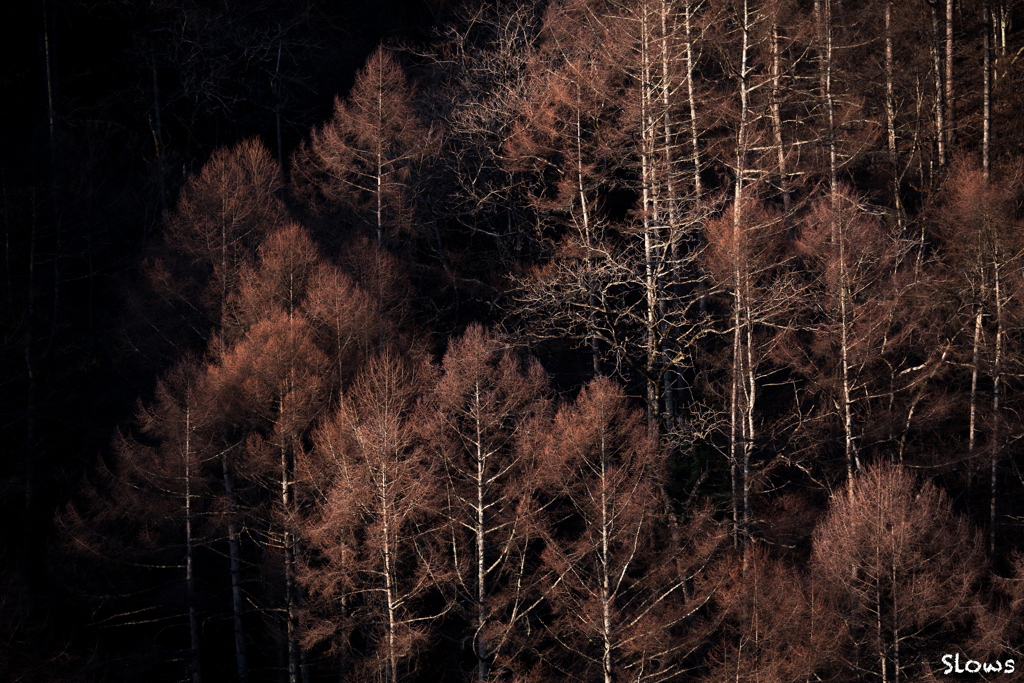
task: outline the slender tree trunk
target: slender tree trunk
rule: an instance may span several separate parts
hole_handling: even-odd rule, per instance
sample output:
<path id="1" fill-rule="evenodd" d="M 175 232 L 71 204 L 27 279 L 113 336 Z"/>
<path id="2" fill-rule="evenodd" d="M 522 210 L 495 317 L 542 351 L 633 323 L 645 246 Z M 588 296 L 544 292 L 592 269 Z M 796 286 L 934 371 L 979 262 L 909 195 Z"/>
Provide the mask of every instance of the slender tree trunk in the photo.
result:
<path id="1" fill-rule="evenodd" d="M 232 517 L 228 523 L 228 541 L 232 599 L 232 611 L 235 645 L 236 671 L 239 683 L 248 683 L 248 674 L 246 645 L 242 617 L 244 612 L 241 585 L 241 564 L 239 535 L 237 524 Z M 230 514 L 235 514 L 236 499 L 234 493 L 234 483 L 228 465 L 226 452 L 220 455 L 226 500 Z"/>
<path id="2" fill-rule="evenodd" d="M 186 599 L 188 608 L 190 631 L 190 647 L 187 665 L 187 679 L 192 683 L 201 683 L 199 627 L 196 606 L 196 596 L 194 574 L 194 550 L 192 516 L 191 469 L 190 439 L 191 433 L 190 405 L 186 405 L 185 414 L 185 450 L 183 456 L 184 461 L 186 549 Z M 191 396 L 187 396 L 187 401 L 191 402 Z"/>
<path id="3" fill-rule="evenodd" d="M 581 111 L 583 106 L 580 91 L 581 84 L 577 84 L 576 123 L 576 171 L 578 182 L 578 189 L 583 225 L 583 234 L 586 250 L 586 271 L 588 275 L 592 272 L 593 260 L 591 253 L 593 245 L 593 238 L 590 221 L 589 207 L 584 186 L 584 175 L 582 145 L 582 132 Z M 600 374 L 600 358 L 596 334 L 588 334 L 591 353 L 592 368 L 595 375 Z M 588 302 L 590 309 L 588 315 L 591 331 L 596 327 L 595 319 L 596 297 L 588 281 Z"/>
<path id="4" fill-rule="evenodd" d="M 788 177 L 784 144 L 781 111 L 781 103 L 782 93 L 779 37 L 778 24 L 772 24 L 771 45 L 772 65 L 771 70 L 772 82 L 771 117 L 776 142 L 779 179 L 779 189 L 782 195 L 784 215 L 784 223 L 788 240 L 793 240 L 795 236 L 791 220 L 791 199 L 788 187 Z"/>
<path id="5" fill-rule="evenodd" d="M 944 167 L 946 163 L 945 141 L 946 135 L 943 95 L 941 58 L 939 46 L 940 42 L 937 4 L 930 4 L 932 31 L 931 47 L 933 59 L 933 72 L 935 92 L 935 109 L 936 137 L 940 168 Z"/>
<path id="6" fill-rule="evenodd" d="M 648 421 L 651 429 L 656 429 L 660 401 L 655 376 L 657 368 L 657 323 L 658 303 L 656 273 L 657 225 L 659 216 L 654 165 L 655 134 L 652 108 L 653 104 L 650 89 L 652 81 L 652 67 L 650 57 L 651 38 L 646 3 L 641 10 L 641 47 L 642 69 L 640 80 L 641 116 L 642 138 L 641 143 L 642 201 L 644 232 L 646 321 L 646 336 L 647 356 L 645 366 Z"/>
<path id="7" fill-rule="evenodd" d="M 42 0 L 44 28 L 43 32 L 45 73 L 47 93 L 48 145 L 50 166 L 49 170 L 50 190 L 50 204 L 53 210 L 54 239 L 53 264 L 53 293 L 51 329 L 46 351 L 42 355 L 47 356 L 49 348 L 56 336 L 56 329 L 58 321 L 62 252 L 61 204 L 59 194 L 56 129 L 56 77 L 53 66 L 54 58 L 54 42 L 52 32 L 52 18 L 48 0 Z"/>
<path id="8" fill-rule="evenodd" d="M 678 212 L 678 199 L 676 195 L 673 147 L 673 132 L 670 97 L 671 85 L 670 52 L 668 16 L 670 10 L 668 0 L 661 0 L 660 9 L 660 18 L 662 38 L 661 60 L 661 105 L 663 120 L 663 157 L 666 194 L 665 203 L 665 212 L 668 243 L 665 255 L 671 259 L 667 270 L 673 282 L 679 282 L 680 250 L 682 246 L 680 242 Z M 675 415 L 675 387 L 677 380 L 674 365 L 665 368 L 663 383 L 661 390 L 664 400 L 664 413 L 670 421 Z M 661 301 L 662 317 L 660 333 L 662 338 L 666 336 L 668 323 L 667 316 L 668 304 L 663 296 Z"/>
<path id="9" fill-rule="evenodd" d="M 822 94 L 827 116 L 831 205 L 830 227 L 832 247 L 839 270 L 837 298 L 839 302 L 841 388 L 842 394 L 842 419 L 844 431 L 844 444 L 849 486 L 852 494 L 853 476 L 860 467 L 853 437 L 852 403 L 849 358 L 850 341 L 849 336 L 849 276 L 846 269 L 845 233 L 840 214 L 840 197 L 838 189 L 838 165 L 834 100 L 832 89 L 833 43 L 831 0 L 815 0 L 815 13 L 818 19 L 823 47 L 821 63 L 821 76 Z"/>
<path id="10" fill-rule="evenodd" d="M 282 42 L 279 37 L 279 44 L 276 64 L 274 81 L 275 101 L 275 117 L 278 161 L 282 174 L 286 174 L 286 168 L 283 161 L 283 150 L 281 109 L 282 105 L 281 99 L 280 68 L 282 52 Z"/>
<path id="11" fill-rule="evenodd" d="M 700 174 L 701 168 L 701 159 L 697 120 L 697 109 L 694 82 L 694 72 L 695 68 L 693 53 L 692 20 L 692 0 L 684 0 L 684 22 L 686 45 L 686 77 L 688 101 L 690 112 L 690 129 L 694 175 L 694 198 L 696 205 L 700 207 L 702 200 L 702 186 Z"/>
<path id="12" fill-rule="evenodd" d="M 888 147 L 893 176 L 893 199 L 897 217 L 898 227 L 902 233 L 905 221 L 905 214 L 902 203 L 900 188 L 899 156 L 896 135 L 896 119 L 894 89 L 894 68 L 892 24 L 891 19 L 893 0 L 886 0 L 885 9 L 885 62 L 887 127 Z"/>
<path id="13" fill-rule="evenodd" d="M 953 82 L 954 70 L 954 0 L 946 0 L 946 14 L 945 18 L 946 38 L 946 57 L 945 110 L 947 143 L 952 149 L 953 141 L 953 127 L 956 120 L 954 108 L 954 86 Z"/>
<path id="14" fill-rule="evenodd" d="M 991 13 L 990 0 L 984 0 L 983 11 L 984 38 L 983 43 L 983 140 L 982 151 L 984 176 L 987 181 L 990 177 L 990 148 L 991 126 L 991 92 L 992 88 L 991 47 Z"/>
<path id="15" fill-rule="evenodd" d="M 876 623 L 876 627 L 878 642 L 878 651 L 880 670 L 882 683 L 888 683 L 887 667 L 887 659 L 884 645 L 885 641 L 883 628 L 881 587 L 877 584 L 874 591 L 875 595 Z"/>
<path id="16" fill-rule="evenodd" d="M 159 184 L 160 202 L 161 213 L 165 213 L 169 209 L 166 182 L 164 147 L 162 136 L 162 112 L 157 65 L 151 46 L 151 68 L 153 87 L 153 108 L 154 116 L 153 135 Z M 143 231 L 148 232 L 149 225 Z M 147 237 L 144 232 L 143 238 Z"/>
<path id="17" fill-rule="evenodd" d="M 976 303 L 973 343 L 972 364 L 972 376 L 969 415 L 969 453 L 973 453 L 976 445 L 976 425 L 978 386 L 978 381 L 980 369 L 980 352 L 983 311 L 984 289 L 983 285 L 981 302 Z"/>
<path id="18" fill-rule="evenodd" d="M 698 132 L 696 95 L 694 81 L 694 74 L 695 68 L 693 50 L 692 21 L 693 0 L 684 0 L 684 18 L 687 94 L 690 117 L 690 132 L 692 151 L 694 194 L 694 203 L 699 213 L 703 215 L 701 171 L 701 153 Z M 707 302 L 705 281 L 702 277 L 698 285 L 699 309 L 702 315 L 707 312 Z M 702 219 L 698 232 L 697 245 L 698 252 L 703 248 L 704 240 L 704 227 Z"/>
<path id="19" fill-rule="evenodd" d="M 289 523 L 286 519 L 282 537 L 284 560 L 285 600 L 285 632 L 288 664 L 288 683 L 299 683 L 299 666 L 298 657 L 296 601 L 295 570 L 295 538 L 287 527 Z M 281 454 L 281 494 L 282 510 L 287 518 L 293 510 L 293 495 L 291 484 L 293 469 L 293 462 L 289 435 L 282 433 Z M 279 407 L 279 425 L 285 425 L 284 403 L 282 400 Z M 293 384 L 290 378 L 288 384 Z"/>
<path id="20" fill-rule="evenodd" d="M 395 683 L 397 679 L 397 655 L 396 630 L 397 624 L 395 590 L 393 586 L 390 517 L 390 507 L 388 495 L 388 484 L 386 474 L 386 466 L 382 462 L 381 467 L 380 496 L 382 508 L 385 593 L 387 614 L 386 635 L 387 640 L 386 651 L 387 662 L 385 680 L 389 683 Z"/>
<path id="21" fill-rule="evenodd" d="M 611 554 L 609 532 L 612 519 L 609 515 L 609 502 L 607 498 L 607 489 L 608 467 L 606 445 L 602 435 L 601 452 L 601 538 L 602 628 L 603 653 L 602 658 L 604 678 L 604 683 L 610 683 L 614 682 L 612 655 L 613 648 L 612 637 L 611 612 L 613 598 L 611 583 Z"/>
<path id="22" fill-rule="evenodd" d="M 485 633 L 487 623 L 486 604 L 487 593 L 486 584 L 486 546 L 485 541 L 486 525 L 485 514 L 486 460 L 487 456 L 483 448 L 483 435 L 479 417 L 481 408 L 479 386 L 476 386 L 474 398 L 476 409 L 476 491 L 477 495 L 476 514 L 477 590 L 476 641 L 477 671 L 478 683 L 485 683 L 488 676 L 488 663 L 489 651 Z"/>
<path id="23" fill-rule="evenodd" d="M 1001 454 L 1001 418 L 1002 368 L 1003 303 L 1001 289 L 1001 268 L 999 248 L 997 245 L 993 265 L 995 306 L 996 310 L 995 354 L 993 366 L 993 424 L 990 493 L 990 535 L 989 552 L 991 558 L 995 559 L 995 548 L 997 521 L 997 486 L 999 461 Z"/>
<path id="24" fill-rule="evenodd" d="M 747 456 L 747 402 L 744 369 L 744 341 L 746 322 L 744 311 L 748 307 L 746 285 L 744 278 L 746 265 L 742 261 L 742 249 L 744 225 L 743 205 L 746 164 L 747 130 L 749 111 L 748 57 L 750 21 L 748 1 L 742 0 L 742 41 L 740 70 L 738 76 L 740 95 L 740 119 L 737 134 L 736 163 L 736 177 L 734 187 L 733 228 L 733 299 L 732 322 L 733 326 L 731 394 L 730 401 L 730 460 L 733 479 L 733 508 L 735 543 L 743 535 L 744 559 L 744 573 L 746 569 L 747 553 L 746 518 L 740 523 L 740 502 L 736 499 L 741 489 L 744 493 L 743 507 L 745 511 L 747 486 L 746 477 L 748 467 L 744 465 L 742 482 L 737 482 L 739 450 L 743 450 L 745 464 Z"/>

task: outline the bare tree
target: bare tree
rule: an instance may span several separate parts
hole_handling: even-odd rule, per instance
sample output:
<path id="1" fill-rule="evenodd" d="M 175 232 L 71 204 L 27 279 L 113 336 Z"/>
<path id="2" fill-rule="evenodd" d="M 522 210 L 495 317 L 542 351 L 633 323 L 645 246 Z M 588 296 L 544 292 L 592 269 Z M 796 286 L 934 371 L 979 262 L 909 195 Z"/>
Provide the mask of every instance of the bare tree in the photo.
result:
<path id="1" fill-rule="evenodd" d="M 708 244 L 704 261 L 712 282 L 720 288 L 728 298 L 723 334 L 729 337 L 723 384 L 729 387 L 720 391 L 728 407 L 723 411 L 728 413 L 728 460 L 731 476 L 734 543 L 743 540 L 743 547 L 747 548 L 751 531 L 752 459 L 760 441 L 758 400 L 759 384 L 770 370 L 765 363 L 772 350 L 780 328 L 786 328 L 800 304 L 801 294 L 799 283 L 785 268 L 787 253 L 784 216 L 767 210 L 739 191 L 738 204 L 731 205 L 722 218 L 708 223 L 705 233 Z"/>
<path id="2" fill-rule="evenodd" d="M 80 506 L 73 506 L 60 517 L 70 557 L 93 564 L 97 582 L 117 582 L 101 591 L 106 597 L 123 593 L 129 585 L 147 597 L 102 617 L 111 625 L 135 626 L 159 620 L 179 629 L 183 621 L 187 637 L 181 638 L 185 681 L 201 683 L 203 644 L 199 551 L 212 543 L 221 500 L 216 491 L 217 472 L 211 465 L 217 457 L 209 428 L 216 422 L 200 365 L 187 358 L 157 383 L 154 403 L 138 406 L 135 434 L 117 435 L 112 469 L 102 471 Z M 175 586 L 172 597 L 151 587 L 165 583 Z"/>
<path id="3" fill-rule="evenodd" d="M 348 660 L 342 669 L 392 682 L 405 678 L 429 640 L 432 617 L 424 612 L 424 597 L 444 581 L 441 559 L 445 554 L 436 528 L 440 521 L 441 491 L 436 466 L 417 445 L 412 421 L 416 396 L 430 376 L 429 368 L 416 368 L 399 357 L 384 355 L 369 361 L 328 421 L 314 434 L 315 449 L 304 471 L 318 508 L 302 525 L 312 551 L 301 578 L 309 593 L 306 643 L 327 642 Z M 362 656 L 349 652 L 349 639 L 353 631 L 365 643 Z"/>
<path id="4" fill-rule="evenodd" d="M 432 131 L 420 121 L 413 106 L 413 93 L 398 62 L 389 51 L 379 48 L 369 59 L 358 75 L 352 91 L 346 101 L 336 97 L 332 121 L 314 131 L 311 141 L 303 144 L 294 156 L 293 182 L 299 196 L 321 210 L 346 209 L 373 234 L 379 247 L 389 244 L 400 234 L 409 234 L 413 227 L 413 188 L 415 184 L 414 170 L 434 148 L 435 140 Z"/>
<path id="5" fill-rule="evenodd" d="M 1016 361 L 1007 338 L 1018 317 L 1024 245 L 1021 241 L 1019 222 L 1014 208 L 1018 200 L 1017 179 L 1010 177 L 997 182 L 990 180 L 986 171 L 965 159 L 958 162 L 953 170 L 948 200 L 940 224 L 950 266 L 954 269 L 961 306 L 959 320 L 965 322 L 957 331 L 957 337 L 969 337 L 971 378 L 968 413 L 968 451 L 975 456 L 981 429 L 981 381 L 991 381 L 991 419 L 988 446 L 990 453 L 989 521 L 990 525 L 989 551 L 994 557 L 997 522 L 997 497 L 998 471 L 1006 438 L 1005 385 L 1008 378 L 1007 363 Z"/>
<path id="6" fill-rule="evenodd" d="M 628 408 L 622 390 L 603 377 L 586 386 L 575 403 L 560 410 L 552 427 L 552 438 L 544 461 L 557 503 L 550 508 L 544 561 L 550 572 L 552 620 L 547 633 L 558 646 L 544 658 L 545 668 L 574 679 L 660 681 L 678 678 L 686 669 L 686 658 L 702 644 L 705 635 L 692 618 L 710 597 L 704 590 L 687 602 L 684 597 L 685 572 L 681 577 L 671 545 L 659 534 L 661 465 L 657 444 L 646 428 L 642 415 Z M 708 530 L 700 513 L 695 514 L 686 531 L 690 578 L 700 573 L 722 535 Z"/>
<path id="7" fill-rule="evenodd" d="M 811 577 L 771 556 L 765 546 L 754 543 L 745 562 L 740 558 L 726 567 L 727 572 L 716 594 L 716 601 L 725 618 L 727 634 L 709 656 L 709 681 L 793 681 L 819 678 L 827 680 L 834 670 L 840 645 L 845 640 L 839 619 L 827 588 Z"/>
<path id="8" fill-rule="evenodd" d="M 470 622 L 477 683 L 499 679 L 515 668 L 521 651 L 528 646 L 524 622 L 541 602 L 531 570 L 530 545 L 536 545 L 541 535 L 538 529 L 536 459 L 541 455 L 538 443 L 547 430 L 550 418 L 546 396 L 547 378 L 536 361 L 525 367 L 492 336 L 478 326 L 472 326 L 462 338 L 452 341 L 443 361 L 443 375 L 426 401 L 422 419 L 427 451 L 442 463 L 446 483 L 448 529 L 444 532 L 463 618 Z"/>
<path id="9" fill-rule="evenodd" d="M 215 152 L 199 174 L 190 177 L 182 189 L 176 209 L 167 220 L 167 244 L 175 258 L 159 260 L 152 264 L 150 276 L 158 292 L 176 305 L 199 309 L 198 333 L 205 339 L 224 321 L 228 300 L 238 285 L 238 277 L 242 268 L 253 260 L 263 239 L 284 223 L 286 210 L 278 195 L 283 186 L 280 170 L 273 158 L 258 140 L 250 139 L 232 149 L 222 148 Z"/>
<path id="10" fill-rule="evenodd" d="M 838 601 L 851 645 L 849 666 L 873 679 L 896 683 L 926 672 L 927 663 L 938 661 L 939 649 L 947 647 L 948 639 L 943 632 L 968 622 L 977 600 L 976 585 L 986 564 L 979 535 L 961 518 L 955 515 L 945 494 L 929 483 L 918 485 L 913 475 L 901 467 L 883 465 L 866 468 L 844 492 L 834 494 L 829 514 L 814 532 L 814 567 Z"/>

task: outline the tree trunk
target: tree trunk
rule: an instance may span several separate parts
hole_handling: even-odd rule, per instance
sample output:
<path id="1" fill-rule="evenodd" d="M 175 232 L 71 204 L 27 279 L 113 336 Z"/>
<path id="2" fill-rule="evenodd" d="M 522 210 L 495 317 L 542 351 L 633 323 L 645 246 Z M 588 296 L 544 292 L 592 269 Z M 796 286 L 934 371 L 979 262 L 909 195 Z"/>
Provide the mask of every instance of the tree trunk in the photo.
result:
<path id="1" fill-rule="evenodd" d="M 153 87 L 153 101 L 154 119 L 152 132 L 153 136 L 159 184 L 161 214 L 169 210 L 166 184 L 165 169 L 164 146 L 162 136 L 162 111 L 159 86 L 158 73 L 155 56 L 151 50 L 151 67 Z M 148 232 L 149 226 L 144 226 L 144 238 Z"/>
<path id="2" fill-rule="evenodd" d="M 894 71 L 893 40 L 891 16 L 893 0 L 886 0 L 885 9 L 885 53 L 886 105 L 888 149 L 893 176 L 893 199 L 897 217 L 897 221 L 901 234 L 905 221 L 905 214 L 901 200 L 900 183 L 899 156 L 896 135 L 896 121 L 894 89 Z"/>
<path id="3" fill-rule="evenodd" d="M 954 0 L 946 0 L 946 15 L 945 19 L 946 37 L 946 61 L 945 108 L 947 143 L 952 149 L 953 141 L 953 125 L 955 121 L 953 76 L 954 72 L 954 43 L 953 34 Z"/>
<path id="4" fill-rule="evenodd" d="M 600 488 L 601 504 L 601 563 L 602 631 L 603 651 L 602 656 L 604 683 L 612 683 L 614 679 L 612 656 L 613 645 L 612 638 L 611 610 L 613 600 L 611 582 L 611 552 L 609 540 L 609 528 L 613 521 L 609 517 L 609 502 L 607 498 L 607 487 L 604 483 L 609 475 L 608 470 L 607 453 L 602 435 L 601 454 L 601 474 L 602 484 Z"/>
<path id="5" fill-rule="evenodd" d="M 984 286 L 983 284 L 981 301 L 975 304 L 976 308 L 973 340 L 972 369 L 972 376 L 969 415 L 969 453 L 973 453 L 976 443 L 976 436 L 978 381 L 980 369 L 980 353 L 981 337 L 983 314 Z"/>
<path id="6" fill-rule="evenodd" d="M 386 647 L 386 672 L 385 679 L 387 683 L 395 683 L 397 679 L 396 631 L 397 623 L 395 591 L 393 584 L 393 576 L 390 519 L 390 502 L 388 498 L 388 483 L 386 479 L 386 467 L 382 462 L 381 467 L 379 496 L 380 496 L 383 525 L 382 533 L 383 541 L 385 592 L 387 616 L 386 633 L 387 642 Z"/>
<path id="7" fill-rule="evenodd" d="M 668 242 L 663 256 L 671 259 L 667 272 L 673 282 L 679 282 L 680 254 L 681 245 L 680 240 L 673 151 L 673 132 L 670 101 L 671 82 L 669 33 L 668 24 L 669 2 L 662 0 L 659 9 L 662 36 L 661 65 L 661 104 L 663 120 L 663 148 L 664 178 L 666 196 L 664 209 Z M 664 399 L 664 414 L 668 420 L 673 419 L 676 411 L 674 390 L 677 381 L 674 363 L 665 368 L 662 381 L 661 392 Z M 662 297 L 661 304 L 661 322 L 660 336 L 664 339 L 667 332 L 667 301 Z"/>
<path id="8" fill-rule="evenodd" d="M 474 401 L 476 405 L 476 489 L 477 496 L 476 507 L 476 516 L 477 590 L 476 641 L 477 673 L 478 683 L 485 683 L 488 676 L 488 660 L 489 652 L 485 634 L 487 622 L 486 603 L 487 594 L 486 585 L 486 569 L 485 543 L 486 525 L 485 514 L 486 462 L 487 456 L 483 448 L 483 435 L 480 423 L 480 393 L 478 385 L 475 390 Z"/>
<path id="9" fill-rule="evenodd" d="M 281 100 L 280 69 L 282 50 L 282 42 L 279 37 L 279 44 L 276 64 L 274 81 L 275 101 L 275 114 L 276 134 L 278 161 L 282 174 L 286 174 L 286 168 L 284 164 L 283 157 L 282 125 L 281 112 L 282 105 Z"/>
<path id="10" fill-rule="evenodd" d="M 782 96 L 780 54 L 778 23 L 773 23 L 771 37 L 771 45 L 772 65 L 771 69 L 772 83 L 771 116 L 777 151 L 777 158 L 779 178 L 779 190 L 782 195 L 785 227 L 787 238 L 792 241 L 795 237 L 794 231 L 791 221 L 791 199 L 788 187 L 788 178 L 783 136 L 781 110 L 781 100 Z"/>
<path id="11" fill-rule="evenodd" d="M 697 108 L 694 81 L 694 73 L 695 69 L 693 53 L 692 14 L 693 7 L 692 0 L 684 0 L 684 22 L 686 50 L 686 73 L 687 93 L 690 116 L 690 131 L 692 150 L 694 193 L 694 204 L 699 212 L 703 213 L 701 171 L 701 158 L 697 119 Z M 705 280 L 701 278 L 698 286 L 699 298 L 699 309 L 702 315 L 707 312 L 706 289 Z M 699 252 L 703 246 L 703 220 L 699 228 L 697 248 Z"/>
<path id="12" fill-rule="evenodd" d="M 232 601 L 232 611 L 235 645 L 236 671 L 239 683 L 248 683 L 248 674 L 246 645 L 242 619 L 244 613 L 241 586 L 241 569 L 240 546 L 237 524 L 232 517 L 228 523 L 228 538 Z M 225 493 L 229 514 L 235 514 L 234 482 L 228 467 L 226 451 L 220 455 Z"/>
<path id="13" fill-rule="evenodd" d="M 984 0 L 983 13 L 984 38 L 983 43 L 983 143 L 982 147 L 983 171 L 987 181 L 990 177 L 990 148 L 991 126 L 991 92 L 992 88 L 991 47 L 991 13 L 990 0 Z"/>
<path id="14" fill-rule="evenodd" d="M 997 243 L 995 257 L 993 261 L 994 291 L 996 314 L 995 353 L 993 368 L 993 424 L 990 491 L 990 528 L 989 551 L 991 559 L 995 559 L 995 548 L 997 521 L 997 490 L 998 468 L 1001 451 L 1001 420 L 1002 362 L 1003 309 L 1004 305 L 1001 295 L 1001 268 L 999 248 Z"/>
<path id="15" fill-rule="evenodd" d="M 739 503 L 737 497 L 741 488 L 744 492 L 743 510 L 747 508 L 746 493 L 748 489 L 746 475 L 748 468 L 747 416 L 749 396 L 742 398 L 747 392 L 744 370 L 744 339 L 747 322 L 744 312 L 748 306 L 744 275 L 744 265 L 741 261 L 744 225 L 743 204 L 746 163 L 747 129 L 749 110 L 748 56 L 750 19 L 747 0 L 743 0 L 742 11 L 742 41 L 740 69 L 738 75 L 740 95 L 740 119 L 737 133 L 736 162 L 736 178 L 734 183 L 732 276 L 733 282 L 732 322 L 733 326 L 731 395 L 730 400 L 730 461 L 733 478 L 733 508 L 735 543 L 743 535 L 744 559 L 744 571 L 746 570 L 747 542 L 746 518 L 741 525 Z M 737 482 L 739 451 L 742 447 L 744 454 L 743 482 Z"/>
<path id="16" fill-rule="evenodd" d="M 285 633 L 287 653 L 288 683 L 299 683 L 299 672 L 296 613 L 295 558 L 294 546 L 296 541 L 287 526 L 283 531 L 282 539 L 284 559 L 285 601 Z M 291 485 L 292 474 L 294 470 L 292 454 L 290 452 L 289 435 L 281 433 L 281 494 L 282 510 L 287 518 L 293 510 L 293 495 Z M 285 421 L 283 399 L 279 407 L 279 425 L 283 425 Z"/>
<path id="17" fill-rule="evenodd" d="M 692 27 L 691 23 L 692 17 L 692 0 L 684 0 L 684 21 L 686 44 L 686 73 L 687 93 L 690 112 L 690 129 L 693 159 L 694 175 L 694 202 L 700 208 L 702 200 L 702 186 L 700 174 L 701 164 L 700 146 L 698 137 L 697 110 L 694 82 L 694 68 Z"/>
<path id="18" fill-rule="evenodd" d="M 191 459 L 190 448 L 191 424 L 190 405 L 186 404 L 185 411 L 185 451 L 183 455 L 184 462 L 186 550 L 186 600 L 188 609 L 190 632 L 190 647 L 187 662 L 187 672 L 186 676 L 190 683 L 201 683 L 199 626 L 195 602 L 194 559 L 194 553 L 191 500 Z M 186 399 L 190 404 L 192 396 L 188 395 Z"/>
<path id="19" fill-rule="evenodd" d="M 641 140 L 642 201 L 644 236 L 646 319 L 646 359 L 645 364 L 647 411 L 650 428 L 654 430 L 658 419 L 660 399 L 655 377 L 658 363 L 657 319 L 658 303 L 656 265 L 658 241 L 656 233 L 659 218 L 657 181 L 654 169 L 655 134 L 652 109 L 653 105 L 650 89 L 652 81 L 652 67 L 650 57 L 651 32 L 646 3 L 641 10 L 641 50 L 642 68 L 640 78 L 640 122 L 642 131 Z"/>
<path id="20" fill-rule="evenodd" d="M 946 166 L 946 153 L 945 142 L 946 134 L 943 95 L 941 57 L 939 46 L 940 42 L 937 3 L 930 5 L 932 34 L 931 47 L 933 59 L 933 71 L 935 94 L 935 107 L 936 137 L 940 168 Z"/>

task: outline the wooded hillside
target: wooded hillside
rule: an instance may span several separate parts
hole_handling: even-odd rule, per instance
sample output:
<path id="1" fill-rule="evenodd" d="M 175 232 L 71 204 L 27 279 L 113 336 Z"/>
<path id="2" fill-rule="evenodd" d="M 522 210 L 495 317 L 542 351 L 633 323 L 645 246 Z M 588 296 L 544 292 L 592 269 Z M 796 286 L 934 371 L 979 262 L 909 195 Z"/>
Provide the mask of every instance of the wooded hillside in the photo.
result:
<path id="1" fill-rule="evenodd" d="M 1024 7 L 1014 0 L 515 0 L 493 3 L 231 3 L 41 0 L 15 18 L 4 82 L 26 105 L 5 110 L 0 162 L 3 224 L 3 533 L 0 539 L 0 670 L 16 681 L 499 681 L 538 682 L 1017 680 L 1024 665 L 1024 100 Z"/>

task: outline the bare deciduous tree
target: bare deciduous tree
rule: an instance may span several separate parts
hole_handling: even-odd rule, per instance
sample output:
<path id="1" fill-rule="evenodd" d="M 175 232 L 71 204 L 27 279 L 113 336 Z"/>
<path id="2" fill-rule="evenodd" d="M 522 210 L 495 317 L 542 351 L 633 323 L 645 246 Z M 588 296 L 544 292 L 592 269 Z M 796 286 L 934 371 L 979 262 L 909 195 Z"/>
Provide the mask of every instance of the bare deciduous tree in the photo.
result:
<path id="1" fill-rule="evenodd" d="M 866 468 L 846 490 L 834 494 L 829 514 L 814 532 L 814 568 L 832 592 L 845 622 L 850 643 L 846 665 L 877 680 L 895 683 L 926 673 L 926 664 L 938 662 L 941 648 L 949 647 L 947 631 L 968 623 L 977 600 L 976 585 L 987 564 L 979 534 L 951 510 L 949 498 L 931 483 L 919 484 L 910 472 L 898 466 L 882 465 Z"/>

